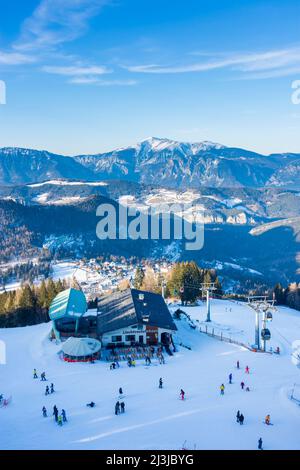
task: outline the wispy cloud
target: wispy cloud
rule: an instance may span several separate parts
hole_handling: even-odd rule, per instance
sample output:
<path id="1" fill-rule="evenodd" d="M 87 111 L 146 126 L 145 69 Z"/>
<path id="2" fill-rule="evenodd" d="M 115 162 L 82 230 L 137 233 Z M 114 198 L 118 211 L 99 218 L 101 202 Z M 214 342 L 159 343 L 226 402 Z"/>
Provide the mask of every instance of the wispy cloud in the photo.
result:
<path id="1" fill-rule="evenodd" d="M 271 70 L 241 75 L 236 78 L 238 80 L 256 80 L 267 79 L 284 77 L 291 76 L 299 75 L 300 73 L 300 63 L 299 66 Z"/>
<path id="2" fill-rule="evenodd" d="M 97 15 L 104 6 L 112 3 L 112 0 L 42 0 L 29 18 L 25 20 L 22 26 L 21 36 L 14 45 L 15 49 L 26 50 L 41 48 L 50 48 L 66 42 L 72 41 L 81 36 L 88 30 L 88 21 L 93 17 Z"/>
<path id="3" fill-rule="evenodd" d="M 35 57 L 28 55 L 23 54 L 14 52 L 1 52 L 0 50 L 0 64 L 3 65 L 16 65 L 27 64 L 35 62 Z"/>
<path id="4" fill-rule="evenodd" d="M 69 66 L 45 66 L 41 69 L 45 72 L 52 74 L 67 76 L 88 76 L 86 75 L 92 76 L 96 76 L 111 73 L 111 70 L 104 66 L 80 66 L 73 65 Z"/>
<path id="5" fill-rule="evenodd" d="M 130 79 L 126 80 L 106 80 L 100 79 L 96 77 L 74 77 L 68 82 L 70 83 L 80 85 L 88 85 L 109 86 L 133 86 L 139 83 L 138 82 L 138 81 Z"/>
<path id="6" fill-rule="evenodd" d="M 224 57 L 212 58 L 211 59 L 191 64 L 175 65 L 166 65 L 148 64 L 144 65 L 122 66 L 132 73 L 158 74 L 172 74 L 210 71 L 220 69 L 228 69 L 244 73 L 255 72 L 264 72 L 268 71 L 269 77 L 287 75 L 294 73 L 295 69 L 300 67 L 300 47 L 292 47 L 278 50 L 273 50 L 257 53 L 232 54 Z"/>

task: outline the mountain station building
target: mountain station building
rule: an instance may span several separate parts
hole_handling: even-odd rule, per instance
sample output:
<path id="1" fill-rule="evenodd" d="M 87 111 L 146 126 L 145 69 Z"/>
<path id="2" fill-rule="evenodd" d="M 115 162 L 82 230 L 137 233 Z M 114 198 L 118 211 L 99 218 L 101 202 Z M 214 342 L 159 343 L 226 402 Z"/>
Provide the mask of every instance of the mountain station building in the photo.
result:
<path id="1" fill-rule="evenodd" d="M 162 296 L 154 293 L 135 289 L 128 289 L 121 292 L 117 292 L 101 297 L 98 301 L 97 328 L 97 335 L 104 347 L 114 347 L 152 345 L 162 344 L 168 347 L 172 342 L 172 335 L 177 329 L 172 317 Z"/>

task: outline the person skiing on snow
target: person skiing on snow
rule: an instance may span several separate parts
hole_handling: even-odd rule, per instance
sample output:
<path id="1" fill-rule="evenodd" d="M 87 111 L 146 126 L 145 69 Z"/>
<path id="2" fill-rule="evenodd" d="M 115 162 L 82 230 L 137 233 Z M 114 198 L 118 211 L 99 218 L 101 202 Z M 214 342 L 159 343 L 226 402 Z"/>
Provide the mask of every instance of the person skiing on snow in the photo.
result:
<path id="1" fill-rule="evenodd" d="M 240 385 L 241 385 L 242 391 L 244 389 L 245 383 L 242 381 Z"/>
<path id="2" fill-rule="evenodd" d="M 45 395 L 49 395 L 50 391 L 49 393 L 49 386 L 46 386 L 45 393 Z"/>
<path id="3" fill-rule="evenodd" d="M 150 365 L 151 364 L 151 360 L 149 356 L 146 356 L 145 360 L 146 364 L 146 365 Z"/>
<path id="4" fill-rule="evenodd" d="M 240 414 L 240 420 L 239 418 L 240 425 L 243 425 L 244 421 L 244 415 L 242 414 Z"/>
<path id="5" fill-rule="evenodd" d="M 123 391 L 121 387 L 119 389 L 119 394 L 121 398 L 123 395 Z"/>
<path id="6" fill-rule="evenodd" d="M 120 412 L 120 404 L 118 400 L 115 406 L 115 415 L 118 415 Z"/>
<path id="7" fill-rule="evenodd" d="M 240 421 L 240 411 L 238 409 L 236 416 L 236 420 L 238 424 Z"/>
<path id="8" fill-rule="evenodd" d="M 41 381 L 46 381 L 46 376 L 45 372 L 42 372 L 41 375 Z"/>
<path id="9" fill-rule="evenodd" d="M 238 359 L 237 364 L 237 369 L 240 369 L 240 364 Z"/>
<path id="10" fill-rule="evenodd" d="M 60 414 L 57 419 L 57 424 L 60 426 L 64 425 L 63 424 L 62 416 Z"/>
<path id="11" fill-rule="evenodd" d="M 43 417 L 47 417 L 47 411 L 45 406 L 44 405 L 42 409 Z"/>
<path id="12" fill-rule="evenodd" d="M 63 421 L 63 422 L 67 422 L 66 413 L 64 409 L 62 409 L 61 414 Z"/>
<path id="13" fill-rule="evenodd" d="M 38 378 L 37 372 L 35 368 L 33 371 L 33 377 L 34 379 Z"/>
<path id="14" fill-rule="evenodd" d="M 159 388 L 162 389 L 163 387 L 163 382 L 161 377 L 159 380 Z"/>
<path id="15" fill-rule="evenodd" d="M 230 373 L 229 376 L 229 384 L 232 384 L 232 373 Z"/>
<path id="16" fill-rule="evenodd" d="M 54 393 L 54 384 L 52 383 L 51 382 L 50 389 L 51 394 Z"/>
<path id="17" fill-rule="evenodd" d="M 270 415 L 268 414 L 265 418 L 265 424 L 270 425 Z"/>
<path id="18" fill-rule="evenodd" d="M 263 442 L 261 436 L 260 439 L 258 441 L 258 448 L 259 450 L 263 450 L 262 445 Z"/>
<path id="19" fill-rule="evenodd" d="M 245 371 L 245 373 L 249 374 L 250 372 L 249 368 L 250 367 L 246 366 Z"/>
<path id="20" fill-rule="evenodd" d="M 221 396 L 222 395 L 224 395 L 225 387 L 223 383 L 220 387 Z"/>
<path id="21" fill-rule="evenodd" d="M 53 410 L 53 414 L 55 418 L 56 423 L 58 419 L 58 407 L 57 409 L 56 405 L 54 405 Z"/>
<path id="22" fill-rule="evenodd" d="M 95 407 L 95 403 L 93 401 L 89 403 L 85 406 L 91 407 L 91 408 Z"/>
<path id="23" fill-rule="evenodd" d="M 181 400 L 184 400 L 185 396 L 185 393 L 183 389 L 181 389 L 180 394 Z"/>
<path id="24" fill-rule="evenodd" d="M 123 402 L 122 401 L 120 405 L 121 409 L 121 413 L 125 413 L 125 403 Z"/>

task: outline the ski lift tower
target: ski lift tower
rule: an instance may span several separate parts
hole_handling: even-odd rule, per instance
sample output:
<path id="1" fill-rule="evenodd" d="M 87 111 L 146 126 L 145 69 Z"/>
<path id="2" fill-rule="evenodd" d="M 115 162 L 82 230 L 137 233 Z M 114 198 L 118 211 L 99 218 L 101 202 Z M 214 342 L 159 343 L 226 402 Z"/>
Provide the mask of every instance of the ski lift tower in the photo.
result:
<path id="1" fill-rule="evenodd" d="M 210 293 L 216 290 L 216 289 L 214 281 L 213 283 L 202 283 L 201 286 L 202 295 L 203 297 L 206 296 L 207 315 L 206 323 L 207 322 L 211 322 L 211 318 L 210 313 L 211 313 L 210 300 Z"/>
<path id="2" fill-rule="evenodd" d="M 276 311 L 276 307 L 274 306 L 275 300 L 273 296 L 273 300 L 268 300 L 266 296 L 253 296 L 248 298 L 248 306 L 255 311 L 255 347 L 259 350 L 261 350 L 260 337 L 260 314 L 262 314 L 262 326 L 261 335 L 263 342 L 263 351 L 266 351 L 266 341 L 270 340 L 271 334 L 267 326 L 267 322 L 272 321 L 272 312 Z"/>

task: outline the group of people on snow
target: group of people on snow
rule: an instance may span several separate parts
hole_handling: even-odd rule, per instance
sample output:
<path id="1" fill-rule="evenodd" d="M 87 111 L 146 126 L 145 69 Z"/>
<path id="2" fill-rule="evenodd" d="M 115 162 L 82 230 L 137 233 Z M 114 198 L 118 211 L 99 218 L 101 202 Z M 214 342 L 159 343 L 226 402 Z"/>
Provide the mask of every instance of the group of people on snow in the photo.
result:
<path id="1" fill-rule="evenodd" d="M 48 385 L 47 384 L 45 391 L 45 395 L 53 394 L 55 392 L 54 387 L 54 385 L 55 384 L 51 383 L 50 388 L 50 390 Z"/>
<path id="2" fill-rule="evenodd" d="M 63 423 L 67 422 L 66 411 L 63 409 L 62 408 L 60 415 L 56 405 L 54 405 L 53 410 L 53 414 L 55 421 L 58 425 L 62 426 Z M 42 411 L 43 417 L 48 417 L 47 410 L 45 406 L 43 406 Z"/>
<path id="3" fill-rule="evenodd" d="M 237 423 L 240 423 L 238 424 L 243 425 L 244 421 L 244 416 L 238 409 L 236 416 Z"/>
<path id="4" fill-rule="evenodd" d="M 125 403 L 123 402 L 119 403 L 121 402 L 117 401 L 115 407 L 115 415 L 117 415 L 121 413 L 125 413 Z"/>

